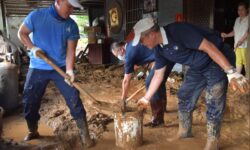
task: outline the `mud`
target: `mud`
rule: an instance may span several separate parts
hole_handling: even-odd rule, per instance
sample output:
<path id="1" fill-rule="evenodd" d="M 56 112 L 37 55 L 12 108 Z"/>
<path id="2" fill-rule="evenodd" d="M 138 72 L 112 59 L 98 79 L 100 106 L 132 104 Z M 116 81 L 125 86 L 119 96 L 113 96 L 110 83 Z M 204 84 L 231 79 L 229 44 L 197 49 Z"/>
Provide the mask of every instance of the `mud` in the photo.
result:
<path id="1" fill-rule="evenodd" d="M 121 84 L 123 76 L 123 67 L 117 68 L 113 71 L 109 71 L 112 66 L 106 65 L 93 65 L 81 64 L 77 66 L 77 77 L 82 86 L 97 99 L 100 101 L 105 102 L 105 106 L 95 106 L 87 96 L 81 95 L 84 106 L 87 112 L 87 117 L 91 135 L 97 142 L 96 146 L 89 150 L 120 150 L 116 145 L 113 117 L 114 112 L 117 108 L 113 106 L 121 101 Z M 177 114 L 178 106 L 178 100 L 176 94 L 182 82 L 182 75 L 173 73 L 167 83 L 168 106 L 168 111 L 165 115 L 165 126 L 160 128 L 143 128 L 143 144 L 136 149 L 141 150 L 163 150 L 167 149 L 174 150 L 200 150 L 204 148 L 206 140 L 206 107 L 204 102 L 205 96 L 204 94 L 201 95 L 196 109 L 193 114 L 193 138 L 172 142 L 168 142 L 167 138 L 174 136 L 177 132 L 178 128 L 178 118 Z M 39 131 L 43 138 L 28 143 L 24 143 L 25 149 L 32 148 L 77 150 L 81 148 L 78 132 L 75 122 L 72 118 L 61 94 L 55 87 L 53 83 L 50 83 L 42 100 L 40 112 L 41 116 Z M 250 103 L 249 94 L 243 96 L 238 92 L 234 92 L 229 89 L 225 114 L 222 125 L 221 138 L 219 145 L 222 150 L 250 150 L 250 107 Z M 5 118 L 3 128 L 4 134 L 3 139 L 11 139 L 19 144 L 27 132 L 25 121 L 20 113 Z M 143 81 L 133 80 L 129 92 L 129 96 L 143 85 Z M 136 108 L 135 101 L 144 95 L 145 90 L 133 98 L 127 105 L 132 109 Z M 144 116 L 144 122 L 150 121 L 152 112 L 148 109 Z M 13 146 L 6 146 L 10 148 Z"/>

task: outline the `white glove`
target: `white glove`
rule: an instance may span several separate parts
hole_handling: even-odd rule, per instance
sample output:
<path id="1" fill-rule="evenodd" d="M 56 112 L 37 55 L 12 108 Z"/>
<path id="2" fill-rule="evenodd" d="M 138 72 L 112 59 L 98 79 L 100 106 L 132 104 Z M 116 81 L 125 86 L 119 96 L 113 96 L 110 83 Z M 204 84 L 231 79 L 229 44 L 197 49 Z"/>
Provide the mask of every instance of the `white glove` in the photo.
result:
<path id="1" fill-rule="evenodd" d="M 142 72 L 140 72 L 137 74 L 137 78 L 140 78 L 144 76 L 144 72 L 140 71 Z"/>
<path id="2" fill-rule="evenodd" d="M 69 85 L 72 86 L 72 84 L 75 80 L 75 75 L 73 70 L 67 70 L 66 73 L 69 77 L 70 78 L 65 78 L 65 82 Z"/>
<path id="3" fill-rule="evenodd" d="M 37 51 L 40 51 L 44 53 L 41 48 L 34 46 L 31 48 L 31 53 L 35 58 L 40 59 L 36 54 Z"/>
<path id="4" fill-rule="evenodd" d="M 137 103 L 138 107 L 142 107 L 140 108 L 146 109 L 149 105 L 149 100 L 148 100 L 144 97 L 142 97 Z"/>
<path id="5" fill-rule="evenodd" d="M 244 93 L 248 92 L 249 88 L 248 81 L 243 75 L 238 73 L 239 72 L 233 72 L 235 73 L 227 74 L 228 80 L 233 89 L 234 90 L 238 89 L 242 92 Z"/>

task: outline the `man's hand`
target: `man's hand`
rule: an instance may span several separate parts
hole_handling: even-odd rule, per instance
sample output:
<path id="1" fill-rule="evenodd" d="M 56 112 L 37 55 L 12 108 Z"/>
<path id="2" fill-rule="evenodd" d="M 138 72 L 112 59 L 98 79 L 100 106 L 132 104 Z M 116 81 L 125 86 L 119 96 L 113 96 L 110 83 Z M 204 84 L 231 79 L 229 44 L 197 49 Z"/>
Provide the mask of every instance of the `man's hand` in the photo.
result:
<path id="1" fill-rule="evenodd" d="M 148 100 L 144 97 L 142 97 L 137 103 L 138 107 L 143 109 L 147 109 L 147 108 L 149 105 L 149 100 Z"/>
<path id="2" fill-rule="evenodd" d="M 245 93 L 249 92 L 249 83 L 247 79 L 242 75 L 237 72 L 233 72 L 235 73 L 229 74 L 227 75 L 230 86 L 232 87 L 234 91 L 238 89 L 243 93 Z"/>
<path id="3" fill-rule="evenodd" d="M 67 70 L 66 73 L 68 76 L 68 78 L 65 78 L 65 82 L 69 85 L 72 86 L 72 84 L 75 80 L 75 75 L 73 70 Z"/>
<path id="4" fill-rule="evenodd" d="M 44 54 L 44 52 L 41 48 L 34 46 L 31 48 L 31 53 L 35 58 L 40 59 L 39 55 L 38 57 L 37 54 L 38 51 Z"/>
<path id="5" fill-rule="evenodd" d="M 144 76 L 144 72 L 140 71 L 142 72 L 140 72 L 136 75 L 136 79 L 139 80 L 143 78 Z"/>

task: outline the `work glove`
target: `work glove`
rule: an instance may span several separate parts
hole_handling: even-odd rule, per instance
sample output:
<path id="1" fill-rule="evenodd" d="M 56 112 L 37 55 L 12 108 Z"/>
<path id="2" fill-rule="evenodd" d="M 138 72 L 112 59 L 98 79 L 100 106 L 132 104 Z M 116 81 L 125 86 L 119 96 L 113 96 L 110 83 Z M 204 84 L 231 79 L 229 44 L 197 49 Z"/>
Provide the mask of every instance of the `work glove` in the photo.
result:
<path id="1" fill-rule="evenodd" d="M 75 80 L 75 75 L 73 70 L 67 70 L 66 73 L 68 76 L 69 77 L 64 79 L 66 80 L 64 80 L 68 85 L 73 86 L 72 84 Z"/>
<path id="2" fill-rule="evenodd" d="M 35 58 L 40 59 L 37 55 L 36 52 L 39 51 L 43 53 L 45 52 L 40 48 L 35 46 L 34 45 L 31 49 L 31 53 Z"/>
<path id="3" fill-rule="evenodd" d="M 141 109 L 147 109 L 147 108 L 149 105 L 149 100 L 148 100 L 144 97 L 142 97 L 137 103 L 138 107 Z"/>
<path id="4" fill-rule="evenodd" d="M 137 80 L 139 80 L 143 78 L 144 76 L 144 71 L 143 73 L 142 71 L 138 73 L 136 77 Z"/>
<path id="5" fill-rule="evenodd" d="M 239 72 L 233 72 L 235 73 L 227 74 L 228 80 L 230 85 L 234 91 L 237 89 L 238 89 L 243 93 L 247 93 L 249 90 L 249 83 L 247 79 L 241 74 L 237 73 Z"/>

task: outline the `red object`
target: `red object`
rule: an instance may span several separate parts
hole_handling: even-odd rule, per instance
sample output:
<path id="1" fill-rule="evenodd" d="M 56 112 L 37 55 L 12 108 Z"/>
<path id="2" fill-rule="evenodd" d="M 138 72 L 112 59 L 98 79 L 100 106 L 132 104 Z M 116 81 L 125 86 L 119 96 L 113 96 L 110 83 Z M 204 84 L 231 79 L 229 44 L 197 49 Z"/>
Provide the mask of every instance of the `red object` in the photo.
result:
<path id="1" fill-rule="evenodd" d="M 134 36 L 134 31 L 132 30 L 128 35 L 125 40 L 126 44 L 127 43 L 133 40 L 133 39 L 135 35 Z"/>
<path id="2" fill-rule="evenodd" d="M 181 13 L 177 13 L 175 17 L 175 21 L 178 22 L 182 22 L 183 20 L 183 14 Z"/>
<path id="3" fill-rule="evenodd" d="M 109 46 L 106 44 L 89 44 L 89 50 L 88 57 L 89 63 L 94 64 L 106 64 L 110 62 L 110 57 Z"/>

